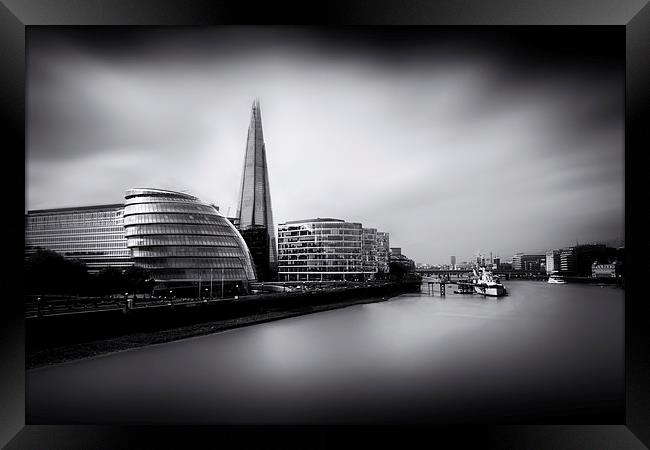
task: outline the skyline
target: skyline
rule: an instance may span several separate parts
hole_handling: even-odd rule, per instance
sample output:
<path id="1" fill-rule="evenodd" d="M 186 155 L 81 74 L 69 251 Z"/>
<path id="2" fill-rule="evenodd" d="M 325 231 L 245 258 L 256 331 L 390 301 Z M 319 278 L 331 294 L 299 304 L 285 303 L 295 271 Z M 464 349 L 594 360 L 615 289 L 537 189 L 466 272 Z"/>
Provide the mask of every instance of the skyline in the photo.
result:
<path id="1" fill-rule="evenodd" d="M 582 56 L 590 39 L 584 38 L 562 54 L 551 44 L 526 46 L 495 33 L 411 32 L 400 41 L 398 32 L 346 32 L 325 33 L 320 30 L 223 27 L 212 29 L 142 32 L 104 31 L 88 40 L 82 31 L 28 31 L 27 137 L 27 210 L 121 201 L 126 188 L 143 186 L 186 191 L 220 207 L 223 213 L 234 217 L 252 100 L 258 96 L 265 110 L 264 129 L 273 206 L 277 224 L 310 217 L 335 217 L 391 233 L 391 247 L 400 247 L 409 258 L 426 263 L 447 262 L 452 254 L 463 260 L 488 245 L 504 259 L 518 251 L 527 252 L 566 246 L 573 242 L 623 240 L 623 65 L 611 55 Z"/>

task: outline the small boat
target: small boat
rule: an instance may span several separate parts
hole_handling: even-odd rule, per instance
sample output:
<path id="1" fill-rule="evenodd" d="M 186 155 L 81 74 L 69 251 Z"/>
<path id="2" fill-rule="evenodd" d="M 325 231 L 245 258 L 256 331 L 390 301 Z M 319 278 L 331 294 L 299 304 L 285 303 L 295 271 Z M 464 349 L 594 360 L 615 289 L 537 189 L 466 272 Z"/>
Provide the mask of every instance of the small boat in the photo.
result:
<path id="1" fill-rule="evenodd" d="M 506 295 L 507 292 L 505 288 L 499 281 L 495 280 L 491 272 L 486 269 L 481 267 L 478 274 L 475 269 L 474 273 L 477 278 L 474 279 L 474 291 L 479 294 L 498 297 Z"/>
<path id="2" fill-rule="evenodd" d="M 561 275 L 554 273 L 552 273 L 549 277 L 547 282 L 551 284 L 566 284 L 566 282 L 562 277 Z"/>

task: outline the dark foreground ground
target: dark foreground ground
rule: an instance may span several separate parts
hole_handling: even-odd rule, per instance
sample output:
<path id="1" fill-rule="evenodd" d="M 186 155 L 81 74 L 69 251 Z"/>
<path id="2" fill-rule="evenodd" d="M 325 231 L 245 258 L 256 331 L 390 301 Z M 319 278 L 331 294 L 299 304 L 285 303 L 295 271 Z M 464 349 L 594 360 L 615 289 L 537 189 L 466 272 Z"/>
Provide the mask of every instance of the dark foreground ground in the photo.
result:
<path id="1" fill-rule="evenodd" d="M 353 296 L 350 292 L 331 294 L 325 293 L 307 298 L 295 296 L 289 301 L 285 298 L 267 300 L 254 306 L 246 305 L 234 308 L 220 306 L 220 310 L 209 311 L 198 308 L 186 308 L 169 313 L 163 317 L 159 313 L 132 311 L 127 315 L 119 312 L 78 315 L 67 317 L 48 317 L 27 321 L 26 369 L 30 369 L 84 358 L 213 333 L 234 328 L 365 303 L 380 302 L 414 289 L 414 286 L 392 286 L 388 288 L 359 290 Z M 101 331 L 113 327 L 115 331 Z"/>

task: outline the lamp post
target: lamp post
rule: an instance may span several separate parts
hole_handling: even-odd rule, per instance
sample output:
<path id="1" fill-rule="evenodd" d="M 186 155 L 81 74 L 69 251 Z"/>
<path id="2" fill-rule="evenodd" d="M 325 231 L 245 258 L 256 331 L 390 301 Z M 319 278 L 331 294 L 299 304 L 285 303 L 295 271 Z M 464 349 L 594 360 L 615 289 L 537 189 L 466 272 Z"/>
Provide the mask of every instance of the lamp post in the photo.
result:
<path id="1" fill-rule="evenodd" d="M 213 289 L 212 291 L 213 285 L 213 269 L 211 266 L 210 271 L 210 296 L 211 300 L 213 296 Z"/>

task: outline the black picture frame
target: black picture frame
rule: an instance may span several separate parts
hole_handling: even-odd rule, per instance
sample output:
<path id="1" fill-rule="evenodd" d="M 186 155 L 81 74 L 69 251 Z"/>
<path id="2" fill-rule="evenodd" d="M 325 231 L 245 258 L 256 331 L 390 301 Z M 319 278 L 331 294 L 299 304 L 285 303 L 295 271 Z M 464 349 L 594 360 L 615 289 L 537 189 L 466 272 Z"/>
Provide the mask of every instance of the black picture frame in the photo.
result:
<path id="1" fill-rule="evenodd" d="M 212 25 L 235 24 L 400 25 L 606 25 L 626 27 L 626 111 L 625 134 L 626 224 L 625 235 L 629 274 L 626 283 L 626 415 L 624 423 L 607 425 L 577 425 L 475 426 L 398 429 L 365 427 L 350 429 L 359 437 L 389 445 L 404 446 L 405 442 L 423 438 L 432 445 L 444 441 L 457 446 L 508 448 L 643 448 L 650 445 L 650 343 L 648 337 L 648 303 L 643 297 L 643 258 L 650 249 L 643 228 L 646 158 L 649 142 L 647 105 L 649 101 L 647 83 L 650 78 L 650 7 L 645 0 L 607 1 L 518 0 L 438 2 L 366 2 L 361 0 L 294 6 L 275 2 L 263 4 L 176 0 L 116 1 L 87 0 L 2 0 L 0 7 L 0 80 L 3 141 L 11 143 L 3 153 L 12 157 L 2 177 L 5 203 L 3 226 L 5 234 L 4 258 L 11 267 L 4 272 L 0 364 L 0 444 L 9 448 L 186 448 L 204 440 L 206 447 L 237 445 L 249 446 L 251 440 L 276 440 L 284 446 L 311 447 L 341 443 L 329 428 L 315 427 L 284 429 L 257 427 L 121 427 L 25 425 L 24 324 L 22 306 L 22 279 L 24 198 L 17 192 L 21 183 L 25 187 L 25 177 L 17 165 L 24 164 L 25 132 L 25 27 L 37 25 Z"/>

